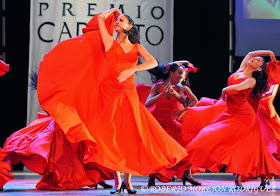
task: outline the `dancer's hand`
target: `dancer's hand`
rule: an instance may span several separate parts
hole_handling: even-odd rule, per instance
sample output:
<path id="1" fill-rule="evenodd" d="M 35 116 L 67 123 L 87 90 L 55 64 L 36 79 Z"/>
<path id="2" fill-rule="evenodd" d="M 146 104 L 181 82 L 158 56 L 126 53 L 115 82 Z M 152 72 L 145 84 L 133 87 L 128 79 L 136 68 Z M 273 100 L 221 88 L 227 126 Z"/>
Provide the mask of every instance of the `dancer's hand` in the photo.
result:
<path id="1" fill-rule="evenodd" d="M 189 68 L 192 67 L 194 67 L 193 64 L 187 61 L 182 65 L 184 65 Z"/>
<path id="2" fill-rule="evenodd" d="M 189 67 L 194 67 L 193 64 L 186 60 L 182 60 L 181 61 L 177 61 L 173 62 L 180 66 L 183 65 L 188 68 Z"/>
<path id="3" fill-rule="evenodd" d="M 175 85 L 170 85 L 168 93 L 169 92 L 171 95 L 180 94 L 174 89 Z"/>
<path id="4" fill-rule="evenodd" d="M 123 73 L 122 71 L 118 78 L 118 80 L 121 84 L 123 82 L 128 78 L 135 73 L 135 70 L 133 69 L 126 69 L 128 70 L 124 70 Z"/>
<path id="5" fill-rule="evenodd" d="M 114 12 L 115 17 L 118 18 L 118 16 L 122 15 L 122 12 L 117 8 L 113 8 L 115 9 Z"/>
<path id="6" fill-rule="evenodd" d="M 162 92 L 164 96 L 169 97 L 175 95 L 175 93 L 178 91 L 174 90 L 174 85 L 171 85 L 170 82 L 168 82 L 163 89 L 163 92 Z"/>
<path id="7" fill-rule="evenodd" d="M 222 91 L 222 95 L 221 96 L 224 101 L 228 100 L 227 99 L 227 93 L 224 91 Z"/>
<path id="8" fill-rule="evenodd" d="M 168 88 L 168 93 L 172 95 L 174 95 L 174 90 L 175 92 L 174 87 L 174 85 L 170 85 L 169 90 Z"/>
<path id="9" fill-rule="evenodd" d="M 169 81 L 163 88 L 163 94 L 166 96 L 169 92 L 170 87 L 171 85 Z"/>

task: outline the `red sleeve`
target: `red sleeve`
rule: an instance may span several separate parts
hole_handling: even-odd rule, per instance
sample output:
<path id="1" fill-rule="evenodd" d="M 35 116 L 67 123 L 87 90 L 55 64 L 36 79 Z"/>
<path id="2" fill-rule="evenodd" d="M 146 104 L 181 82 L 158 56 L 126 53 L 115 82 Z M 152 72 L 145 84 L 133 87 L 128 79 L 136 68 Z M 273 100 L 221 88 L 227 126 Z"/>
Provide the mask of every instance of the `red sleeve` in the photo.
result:
<path id="1" fill-rule="evenodd" d="M 268 76 L 268 82 L 272 84 L 280 84 L 280 61 L 276 61 L 278 62 L 275 64 L 274 64 L 270 61 L 271 62 L 267 63 L 266 72 Z"/>
<path id="2" fill-rule="evenodd" d="M 98 30 L 98 20 L 97 22 L 98 16 L 102 13 L 100 13 L 96 15 L 87 23 L 86 28 L 83 28 L 83 33 L 86 33 L 90 31 L 94 31 Z M 105 21 L 107 29 L 109 33 L 109 34 L 113 35 L 114 31 L 114 26 L 116 18 L 113 13 L 108 17 L 107 17 Z"/>

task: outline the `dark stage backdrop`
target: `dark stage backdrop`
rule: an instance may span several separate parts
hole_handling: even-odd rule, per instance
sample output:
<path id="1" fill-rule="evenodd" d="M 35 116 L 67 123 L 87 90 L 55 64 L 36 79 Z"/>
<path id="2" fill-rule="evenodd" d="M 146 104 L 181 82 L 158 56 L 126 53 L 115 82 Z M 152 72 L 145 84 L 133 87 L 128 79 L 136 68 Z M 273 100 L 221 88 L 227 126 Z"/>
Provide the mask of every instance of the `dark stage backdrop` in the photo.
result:
<path id="1" fill-rule="evenodd" d="M 190 73 L 191 88 L 198 98 L 205 96 L 216 99 L 220 97 L 222 88 L 226 86 L 226 82 L 229 75 L 228 68 L 229 44 L 229 17 L 228 15 L 229 5 L 228 1 L 218 0 L 186 0 L 182 1 L 176 0 L 174 7 L 174 60 L 186 59 L 193 63 L 198 69 L 197 73 Z M 6 138 L 13 132 L 26 126 L 26 120 L 28 80 L 29 28 L 30 0 L 7 0 L 6 6 L 7 12 L 7 44 L 7 57 L 6 62 L 10 64 L 10 72 L 0 78 L 1 92 L 0 100 L 1 106 L 0 114 L 1 128 L 0 146 L 2 146 Z M 234 71 L 239 63 L 237 58 L 234 68 Z"/>
<path id="2" fill-rule="evenodd" d="M 0 138 L 1 148 L 7 137 L 17 130 L 25 127 L 26 123 L 26 113 L 28 77 L 28 69 L 29 47 L 29 20 L 30 4 L 29 0 L 6 0 L 6 63 L 10 64 L 10 71 L 5 75 L 0 77 L 0 84 L 1 88 L 0 101 L 1 106 L 0 113 L 0 121 L 1 125 L 0 128 L 1 134 Z"/>

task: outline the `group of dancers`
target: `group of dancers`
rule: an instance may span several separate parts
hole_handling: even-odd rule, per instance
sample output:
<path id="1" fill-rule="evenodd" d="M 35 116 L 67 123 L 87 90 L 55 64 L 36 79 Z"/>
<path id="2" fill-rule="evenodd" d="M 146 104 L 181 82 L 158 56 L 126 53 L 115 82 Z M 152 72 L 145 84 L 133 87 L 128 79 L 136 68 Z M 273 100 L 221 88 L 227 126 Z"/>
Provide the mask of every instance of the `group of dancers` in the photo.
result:
<path id="1" fill-rule="evenodd" d="M 280 121 L 272 102 L 280 82 L 280 62 L 276 60 L 273 52 L 264 50 L 249 52 L 243 60 L 239 69 L 228 78 L 228 86 L 223 89 L 221 98 L 217 100 L 206 98 L 198 100 L 189 87 L 184 84 L 188 78 L 187 72 L 197 70 L 189 61 L 174 61 L 165 66 L 158 66 L 157 61 L 139 42 L 139 35 L 132 19 L 117 8 L 113 8 L 94 16 L 83 30 L 82 35 L 60 42 L 51 51 L 45 55 L 39 66 L 37 92 L 41 108 L 47 113 L 38 115 L 38 119 L 32 122 L 26 127 L 13 133 L 0 150 L 0 189 L 13 178 L 12 165 L 21 162 L 32 171 L 43 176 L 35 188 L 49 190 L 79 189 L 85 186 L 95 186 L 100 185 L 107 189 L 112 187 L 104 181 L 114 179 L 115 183 L 111 194 L 118 194 L 125 188 L 129 194 L 137 193 L 131 183 L 131 175 L 149 175 L 148 186 L 155 186 L 155 178 L 163 182 L 170 182 L 175 175 L 182 180 L 184 185 L 187 181 L 194 185 L 202 185 L 192 178 L 192 174 L 205 171 L 218 172 L 225 167 L 225 171 L 234 174 L 236 187 L 243 188 L 241 182 L 257 177 L 261 178 L 260 188 L 264 188 L 267 180 L 280 175 L 279 148 L 278 150 Z M 155 85 L 149 86 L 134 83 L 134 72 L 147 70 L 156 77 Z M 270 56 L 271 61 L 267 64 L 262 56 Z M 143 58 L 145 62 L 137 66 L 139 57 Z M 114 29 L 118 35 L 116 39 L 113 38 Z M 125 173 L 123 183 L 120 173 Z"/>

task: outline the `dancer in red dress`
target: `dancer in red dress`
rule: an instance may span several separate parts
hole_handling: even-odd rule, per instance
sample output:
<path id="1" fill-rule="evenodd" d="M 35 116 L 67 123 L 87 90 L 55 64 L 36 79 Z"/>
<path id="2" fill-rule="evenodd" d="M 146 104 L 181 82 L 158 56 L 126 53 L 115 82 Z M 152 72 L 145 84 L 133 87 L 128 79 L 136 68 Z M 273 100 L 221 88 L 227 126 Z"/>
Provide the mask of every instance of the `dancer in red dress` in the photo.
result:
<path id="1" fill-rule="evenodd" d="M 178 120 L 182 125 L 182 136 L 183 140 L 187 143 L 191 142 L 202 129 L 203 128 L 211 124 L 215 119 L 226 110 L 226 103 L 223 99 L 219 98 L 218 100 L 205 97 L 202 97 L 195 106 L 197 107 L 188 108 L 188 110 L 182 114 Z M 260 123 L 263 136 L 269 152 L 275 156 L 278 160 L 280 158 L 279 151 L 279 144 L 280 140 L 279 129 L 280 125 L 279 116 L 277 113 L 273 104 L 273 101 L 276 95 L 279 84 L 273 85 L 269 84 L 270 88 L 261 99 L 259 103 L 257 114 Z M 194 169 L 191 171 L 195 173 Z"/>
<path id="2" fill-rule="evenodd" d="M 226 110 L 226 102 L 222 99 L 218 100 L 204 97 L 199 100 L 196 107 L 188 108 L 188 110 L 181 115 L 179 120 L 182 124 L 182 138 L 187 144 L 193 140 L 200 131 L 205 127 L 212 124 L 215 119 Z M 274 85 L 270 85 L 269 89 L 261 99 L 259 103 L 257 114 L 263 136 L 268 150 L 272 155 L 278 159 L 280 158 L 279 152 L 280 136 L 279 130 L 280 126 L 280 119 L 277 113 L 273 104 L 274 99 L 279 85 L 278 84 Z M 203 171 L 203 168 L 192 167 L 192 174 Z M 247 179 L 241 179 L 244 181 Z"/>
<path id="3" fill-rule="evenodd" d="M 153 86 L 147 99 L 145 105 L 148 108 L 153 105 L 154 106 L 150 111 L 167 133 L 171 136 L 178 142 L 182 145 L 181 136 L 181 124 L 176 121 L 174 116 L 177 106 L 178 102 L 183 105 L 187 102 L 185 98 L 183 85 L 180 84 L 180 81 L 183 77 L 185 72 L 183 67 L 181 67 L 175 63 L 169 63 L 166 68 L 165 74 L 164 75 L 163 82 L 158 83 Z M 157 76 L 158 79 L 162 79 L 160 78 Z"/>
<path id="4" fill-rule="evenodd" d="M 259 122 L 256 113 L 255 107 L 250 104 L 252 99 L 257 102 L 260 98 L 260 94 L 264 92 L 267 88 L 266 64 L 263 58 L 258 56 L 266 55 L 270 55 L 273 62 L 277 62 L 272 51 L 256 51 L 250 53 L 244 58 L 238 71 L 230 76 L 228 80 L 228 87 L 225 87 L 222 92 L 222 97 L 226 100 L 227 108 L 212 124 L 202 129 L 199 134 L 187 145 L 188 159 L 193 165 L 207 169 L 213 172 L 219 172 L 226 164 L 226 171 L 231 172 L 235 174 L 235 182 L 237 187 L 242 187 L 241 181 L 241 175 L 247 178 L 261 177 L 261 188 L 265 188 L 266 178 L 271 178 L 280 174 L 280 163 L 268 152 L 261 132 Z M 273 68 L 268 67 L 268 73 L 279 68 L 274 65 Z M 269 79 L 279 81 L 278 77 L 271 77 L 270 73 Z"/>
<path id="5" fill-rule="evenodd" d="M 105 167 L 115 171 L 115 189 L 111 193 L 119 193 L 121 188 L 120 171 L 125 173 L 125 184 L 130 193 L 136 193 L 130 182 L 130 174 L 143 175 L 157 172 L 164 168 L 173 166 L 186 156 L 186 150 L 182 147 L 164 131 L 160 125 L 143 105 L 139 103 L 134 78 L 135 71 L 145 70 L 156 66 L 158 62 L 138 43 L 139 39 L 133 22 L 127 15 L 121 14 L 120 10 L 114 8 L 97 15 L 87 25 L 84 35 L 73 38 L 60 43 L 45 56 L 40 65 L 38 79 L 38 96 L 42 109 L 48 112 L 55 120 L 64 133 L 68 141 L 74 143 L 85 141 L 85 155 L 83 159 L 84 163 L 95 162 Z M 143 57 L 146 62 L 137 66 L 139 56 Z M 117 41 L 112 38 L 114 27 L 118 35 Z"/>
<path id="6" fill-rule="evenodd" d="M 274 85 L 270 85 L 269 89 L 264 95 L 260 101 L 257 114 L 258 118 L 260 122 L 262 133 L 264 137 L 265 142 L 269 152 L 279 160 L 280 158 L 280 119 L 278 114 L 277 113 L 273 104 L 273 101 L 277 93 L 279 87 L 278 83 Z"/>
<path id="7" fill-rule="evenodd" d="M 185 61 L 183 66 L 186 68 L 184 68 L 185 70 L 184 75 L 180 82 L 182 84 L 183 84 L 185 99 L 186 97 L 186 102 L 187 103 L 183 104 L 178 103 L 177 106 L 175 113 L 175 118 L 178 122 L 180 118 L 180 117 L 186 110 L 195 106 L 198 102 L 198 100 L 194 93 L 192 91 L 190 87 L 190 83 L 188 73 L 192 71 L 195 73 L 197 72 L 197 68 L 192 65 L 189 61 Z"/>
<path id="8" fill-rule="evenodd" d="M 186 74 L 185 66 L 181 66 L 187 62 L 185 61 L 175 61 L 177 62 L 169 63 L 166 67 L 160 66 L 148 71 L 151 73 L 158 79 L 162 79 L 163 81 L 154 85 L 151 89 L 148 97 L 145 104 L 147 108 L 151 108 L 149 110 L 158 121 L 168 134 L 184 147 L 185 145 L 182 139 L 181 134 L 181 125 L 175 118 L 175 113 L 177 109 L 178 104 L 184 105 L 186 103 L 184 91 L 184 86 L 180 83 L 184 78 Z M 176 175 L 182 177 L 185 171 L 184 169 L 177 172 L 172 171 L 172 173 L 170 176 L 161 175 L 160 173 L 152 174 L 149 175 L 149 186 L 155 185 L 155 178 L 157 177 L 160 181 L 165 182 L 171 181 L 171 176 Z M 187 176 L 183 183 L 187 180 L 196 185 L 201 185 L 198 183 L 192 179 L 190 179 L 190 176 Z M 171 173 L 167 169 L 166 173 Z M 177 174 L 181 172 L 183 174 Z"/>
<path id="9" fill-rule="evenodd" d="M 179 83 L 183 84 L 184 93 L 186 101 L 184 104 L 183 104 L 178 101 L 177 102 L 177 107 L 176 107 L 174 115 L 176 120 L 178 120 L 180 116 L 186 109 L 187 108 L 195 106 L 198 102 L 197 98 L 194 94 L 190 88 L 190 84 L 189 80 L 188 73 L 192 71 L 196 74 L 197 68 L 192 65 L 189 61 L 183 60 L 182 61 L 178 61 L 172 62 L 178 64 L 184 68 L 185 70 L 183 75 Z M 151 89 L 154 84 L 158 83 L 162 81 L 161 79 L 157 79 L 153 74 L 155 74 L 155 70 L 160 69 L 165 69 L 163 65 L 159 65 L 158 68 L 156 69 L 147 70 L 152 74 L 153 78 L 153 85 L 145 85 L 144 83 L 138 83 L 136 87 L 137 88 L 137 92 L 139 96 L 139 101 L 143 104 L 145 104 L 148 97 L 150 93 Z M 152 106 L 148 107 L 149 110 L 152 111 L 154 106 L 153 104 Z M 162 76 L 163 75 L 159 76 L 162 77 Z"/>

